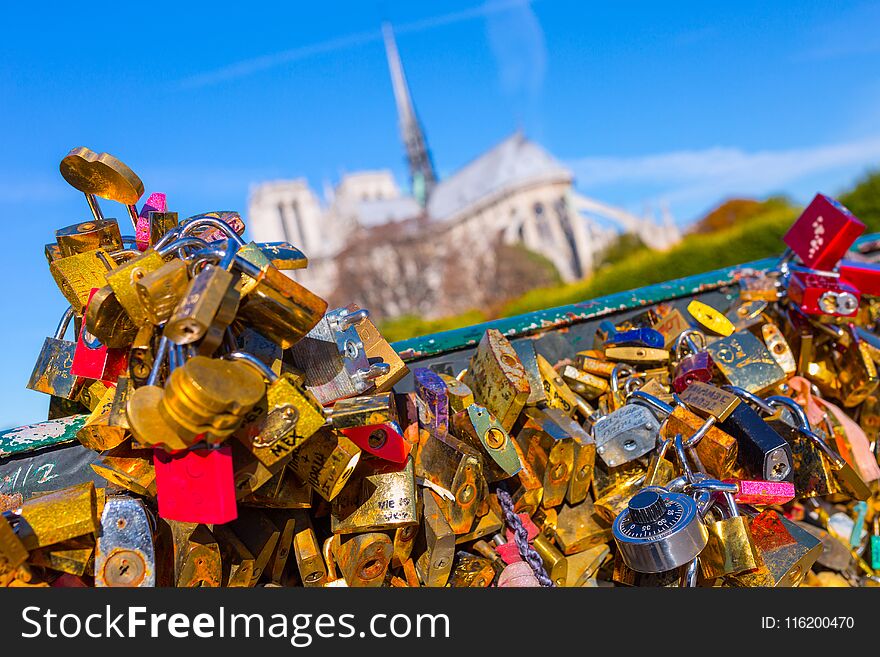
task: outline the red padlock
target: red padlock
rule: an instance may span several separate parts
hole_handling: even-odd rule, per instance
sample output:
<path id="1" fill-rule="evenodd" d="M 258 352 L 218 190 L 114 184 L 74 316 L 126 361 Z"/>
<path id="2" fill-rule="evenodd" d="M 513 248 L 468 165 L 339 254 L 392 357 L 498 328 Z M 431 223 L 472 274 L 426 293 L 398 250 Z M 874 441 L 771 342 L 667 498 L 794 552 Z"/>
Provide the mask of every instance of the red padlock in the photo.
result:
<path id="1" fill-rule="evenodd" d="M 410 453 L 411 444 L 404 439 L 399 428 L 390 423 L 346 428 L 339 430 L 362 450 L 379 458 L 396 463 L 405 463 Z"/>
<path id="2" fill-rule="evenodd" d="M 860 291 L 841 278 L 828 274 L 793 270 L 790 275 L 788 287 L 788 296 L 790 301 L 798 306 L 803 313 L 810 315 L 853 316 L 858 312 L 861 296 Z"/>
<path id="3" fill-rule="evenodd" d="M 853 286 L 865 295 L 876 296 L 880 296 L 880 266 L 870 263 L 858 262 L 844 259 L 840 261 L 838 271 L 842 279 Z"/>
<path id="4" fill-rule="evenodd" d="M 115 383 L 120 375 L 126 371 L 128 362 L 128 350 L 123 348 L 108 348 L 102 344 L 86 330 L 85 322 L 82 322 L 70 370 L 72 375 L 89 379 L 95 379 L 110 383 Z M 97 289 L 93 287 L 89 296 L 89 304 Z"/>
<path id="5" fill-rule="evenodd" d="M 705 349 L 706 343 L 705 336 L 697 330 L 685 330 L 677 338 L 674 347 L 676 355 L 679 359 L 674 372 L 672 384 L 675 391 L 680 394 L 692 383 L 697 382 L 709 383 L 712 379 L 714 363 L 710 355 Z M 682 356 L 684 346 L 691 352 Z M 694 338 L 701 339 L 701 344 L 695 343 Z"/>
<path id="6" fill-rule="evenodd" d="M 154 449 L 154 463 L 159 516 L 171 520 L 209 524 L 222 524 L 237 519 L 231 445 L 225 443 L 218 446 L 191 448 L 174 454 L 158 448 Z"/>
<path id="7" fill-rule="evenodd" d="M 798 255 L 806 267 L 812 269 L 829 270 L 836 266 L 838 262 L 854 242 L 865 230 L 866 226 L 846 208 L 834 199 L 818 193 L 783 238 L 784 242 Z"/>

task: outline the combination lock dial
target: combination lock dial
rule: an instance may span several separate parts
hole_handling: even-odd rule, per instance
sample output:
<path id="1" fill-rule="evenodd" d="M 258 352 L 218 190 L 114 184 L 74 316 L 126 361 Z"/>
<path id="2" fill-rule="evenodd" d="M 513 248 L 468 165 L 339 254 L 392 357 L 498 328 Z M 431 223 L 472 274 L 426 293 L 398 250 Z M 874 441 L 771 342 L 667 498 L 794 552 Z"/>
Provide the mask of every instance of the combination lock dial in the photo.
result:
<path id="1" fill-rule="evenodd" d="M 695 501 L 687 495 L 669 492 L 659 487 L 651 487 L 641 491 L 630 500 L 626 509 L 619 514 L 613 523 L 613 534 L 624 562 L 633 570 L 644 573 L 659 573 L 679 567 L 693 560 L 705 548 L 708 538 L 707 529 L 699 517 Z"/>

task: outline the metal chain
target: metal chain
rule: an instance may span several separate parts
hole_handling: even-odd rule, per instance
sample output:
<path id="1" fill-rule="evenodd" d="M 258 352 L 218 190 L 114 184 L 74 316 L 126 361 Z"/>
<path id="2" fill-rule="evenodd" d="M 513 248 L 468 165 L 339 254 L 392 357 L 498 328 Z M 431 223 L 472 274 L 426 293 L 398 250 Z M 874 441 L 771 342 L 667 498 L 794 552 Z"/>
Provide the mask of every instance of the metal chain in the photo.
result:
<path id="1" fill-rule="evenodd" d="M 496 491 L 497 498 L 501 506 L 506 524 L 514 532 L 514 540 L 521 556 L 528 563 L 542 587 L 554 587 L 554 584 L 550 578 L 538 553 L 528 542 L 528 533 L 521 520 L 514 510 L 514 505 L 510 494 L 505 490 L 499 487 Z"/>

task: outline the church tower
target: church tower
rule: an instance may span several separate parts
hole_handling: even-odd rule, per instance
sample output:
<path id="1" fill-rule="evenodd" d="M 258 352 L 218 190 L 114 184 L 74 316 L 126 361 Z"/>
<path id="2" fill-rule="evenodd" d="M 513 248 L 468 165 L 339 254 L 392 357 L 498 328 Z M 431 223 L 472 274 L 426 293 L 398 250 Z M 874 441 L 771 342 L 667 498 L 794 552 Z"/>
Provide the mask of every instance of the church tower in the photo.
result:
<path id="1" fill-rule="evenodd" d="M 413 195 L 424 208 L 437 181 L 434 167 L 424 134 L 413 105 L 391 26 L 386 22 L 382 27 L 387 57 L 397 109 L 401 136 L 405 147 Z"/>

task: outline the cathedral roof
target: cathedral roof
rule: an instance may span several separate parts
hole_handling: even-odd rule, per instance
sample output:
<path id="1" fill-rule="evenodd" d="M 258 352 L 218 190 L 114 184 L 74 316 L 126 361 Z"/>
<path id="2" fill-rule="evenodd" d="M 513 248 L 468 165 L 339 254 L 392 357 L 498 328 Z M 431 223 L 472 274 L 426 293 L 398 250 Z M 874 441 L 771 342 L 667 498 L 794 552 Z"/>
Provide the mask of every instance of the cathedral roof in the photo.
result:
<path id="1" fill-rule="evenodd" d="M 518 131 L 447 178 L 440 181 L 434 189 L 429 200 L 427 210 L 432 219 L 443 220 L 453 217 L 469 207 L 505 193 L 511 189 L 538 182 L 557 181 L 572 181 L 573 173 L 536 143 L 527 139 Z"/>

